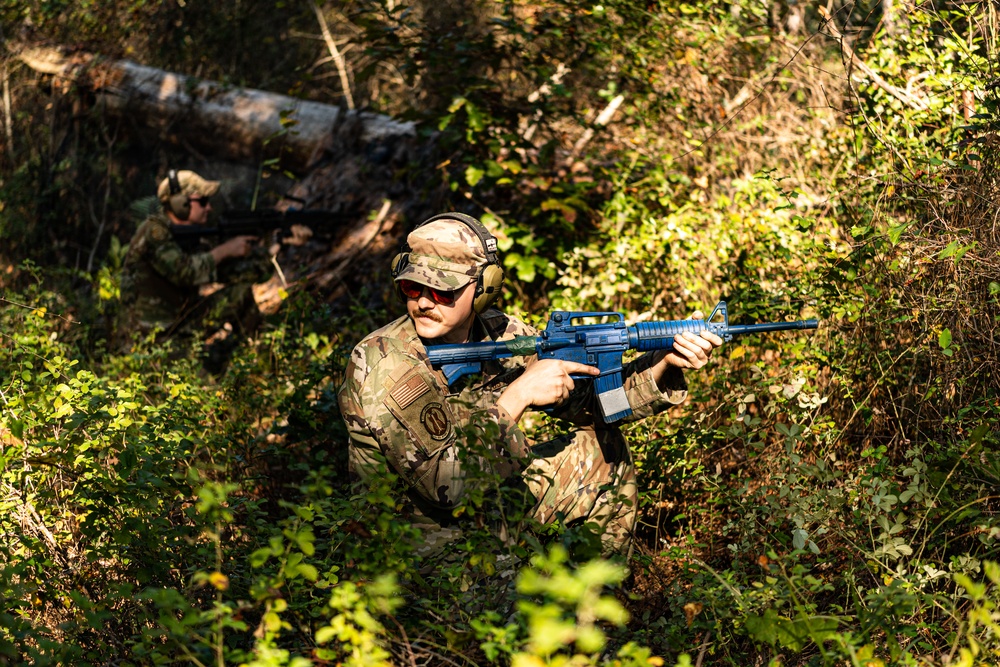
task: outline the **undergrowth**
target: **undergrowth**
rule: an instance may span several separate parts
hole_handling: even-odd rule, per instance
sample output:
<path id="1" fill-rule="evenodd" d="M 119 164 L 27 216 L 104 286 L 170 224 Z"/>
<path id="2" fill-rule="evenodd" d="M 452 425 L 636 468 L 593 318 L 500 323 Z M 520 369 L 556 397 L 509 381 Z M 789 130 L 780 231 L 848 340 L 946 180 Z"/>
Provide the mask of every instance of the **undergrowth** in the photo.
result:
<path id="1" fill-rule="evenodd" d="M 461 510 L 471 528 L 444 561 L 423 556 L 389 473 L 364 488 L 346 477 L 346 436 L 334 397 L 347 354 L 360 338 L 397 310 L 331 302 L 300 284 L 219 377 L 207 374 L 190 354 L 145 339 L 123 356 L 106 351 L 122 242 L 96 253 L 106 230 L 90 212 L 123 202 L 126 154 L 97 113 L 78 113 L 69 94 L 34 90 L 17 99 L 51 113 L 48 125 L 15 115 L 28 140 L 3 158 L 0 287 L 0 664 L 206 664 L 815 665 L 990 665 L 1000 661 L 998 388 L 995 338 L 1000 294 L 996 202 L 995 14 L 988 4 L 918 8 L 891 21 L 877 8 L 836 3 L 800 14 L 812 38 L 779 29 L 796 6 L 777 2 L 773 12 L 749 3 L 551 3 L 492 5 L 464 15 L 395 3 L 352 4 L 339 29 L 364 37 L 364 82 L 373 102 L 423 121 L 448 156 L 438 168 L 456 207 L 473 207 L 500 238 L 510 285 L 506 306 L 530 320 L 553 308 L 620 311 L 631 321 L 681 318 L 726 300 L 734 323 L 819 317 L 819 331 L 748 337 L 722 347 L 707 370 L 689 374 L 689 403 L 627 430 L 639 471 L 641 513 L 636 552 L 627 563 L 593 560 L 594 535 L 585 527 L 541 529 L 510 513 L 515 538 L 502 542 L 487 528 L 497 515 L 496 480 L 484 475 Z M 104 35 L 104 15 L 181 22 L 171 38 L 188 35 L 194 10 L 122 2 L 57 11 L 67 3 L 22 3 L 38 24 Z M 222 65 L 214 39 L 207 50 L 160 63 L 180 67 L 209 58 L 211 73 L 241 81 L 254 69 L 241 57 Z M 133 44 L 154 61 L 164 43 Z M 617 121 L 595 122 L 621 96 Z M 71 110 L 73 141 L 56 141 Z M 226 12 L 202 10 L 206 22 L 223 25 Z"/>

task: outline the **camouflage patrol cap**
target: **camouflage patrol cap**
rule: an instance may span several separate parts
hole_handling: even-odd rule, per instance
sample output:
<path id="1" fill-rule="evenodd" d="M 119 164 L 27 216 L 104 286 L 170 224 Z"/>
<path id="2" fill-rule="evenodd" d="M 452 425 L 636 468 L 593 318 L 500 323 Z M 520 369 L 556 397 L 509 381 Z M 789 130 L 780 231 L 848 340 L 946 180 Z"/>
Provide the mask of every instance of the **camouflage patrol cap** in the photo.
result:
<path id="1" fill-rule="evenodd" d="M 171 192 L 170 179 L 166 178 L 161 181 L 158 188 L 157 195 L 160 201 L 166 203 L 174 194 L 192 195 L 197 194 L 206 197 L 211 197 L 217 193 L 221 182 L 207 180 L 191 170 L 178 170 L 176 178 L 181 189 L 177 192 Z"/>
<path id="2" fill-rule="evenodd" d="M 408 262 L 395 278 L 396 281 L 409 280 L 438 289 L 455 290 L 477 280 L 481 267 L 489 263 L 482 242 L 473 230 L 461 221 L 454 219 L 438 219 L 421 226 L 408 235 L 407 242 L 409 249 Z"/>

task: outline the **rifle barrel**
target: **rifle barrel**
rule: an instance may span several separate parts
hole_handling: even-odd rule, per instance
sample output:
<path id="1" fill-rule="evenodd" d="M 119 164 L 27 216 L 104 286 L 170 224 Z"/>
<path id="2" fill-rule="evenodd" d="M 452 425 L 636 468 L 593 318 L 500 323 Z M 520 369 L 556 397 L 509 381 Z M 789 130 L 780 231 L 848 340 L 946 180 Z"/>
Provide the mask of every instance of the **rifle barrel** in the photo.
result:
<path id="1" fill-rule="evenodd" d="M 730 325 L 728 329 L 730 334 L 735 336 L 738 335 L 776 331 L 800 329 L 814 329 L 818 328 L 818 320 L 813 319 L 788 322 L 765 323 L 749 325 Z"/>

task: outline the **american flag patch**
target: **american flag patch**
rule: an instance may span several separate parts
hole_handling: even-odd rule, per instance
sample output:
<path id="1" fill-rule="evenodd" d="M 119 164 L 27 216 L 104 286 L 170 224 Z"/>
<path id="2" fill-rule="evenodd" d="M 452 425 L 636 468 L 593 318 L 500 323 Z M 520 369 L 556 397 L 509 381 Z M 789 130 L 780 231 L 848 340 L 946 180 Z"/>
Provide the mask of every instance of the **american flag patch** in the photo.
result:
<path id="1" fill-rule="evenodd" d="M 391 398 L 399 405 L 400 409 L 405 409 L 417 399 L 431 389 L 420 375 L 415 375 L 405 381 L 398 384 L 390 393 Z"/>

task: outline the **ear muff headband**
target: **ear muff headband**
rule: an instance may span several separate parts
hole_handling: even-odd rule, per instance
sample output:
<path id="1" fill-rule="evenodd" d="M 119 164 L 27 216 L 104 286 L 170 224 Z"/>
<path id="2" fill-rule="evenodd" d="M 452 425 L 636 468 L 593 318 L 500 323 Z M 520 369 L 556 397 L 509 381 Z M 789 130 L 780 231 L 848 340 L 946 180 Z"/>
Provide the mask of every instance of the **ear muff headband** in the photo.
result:
<path id="1" fill-rule="evenodd" d="M 487 259 L 487 264 L 480 269 L 477 276 L 473 307 L 477 314 L 485 311 L 498 300 L 501 294 L 504 280 L 504 273 L 499 261 L 496 238 L 475 218 L 465 214 L 452 212 L 436 215 L 422 222 L 416 229 L 437 220 L 447 219 L 461 222 L 474 232 L 479 239 Z M 391 275 L 393 279 L 397 296 L 402 302 L 407 301 L 395 281 L 409 263 L 410 248 L 404 239 L 399 252 L 391 261 Z"/>
<path id="2" fill-rule="evenodd" d="M 167 176 L 170 193 L 167 202 L 168 209 L 180 220 L 187 220 L 190 215 L 191 209 L 189 197 L 183 193 L 176 170 L 170 169 Z"/>

